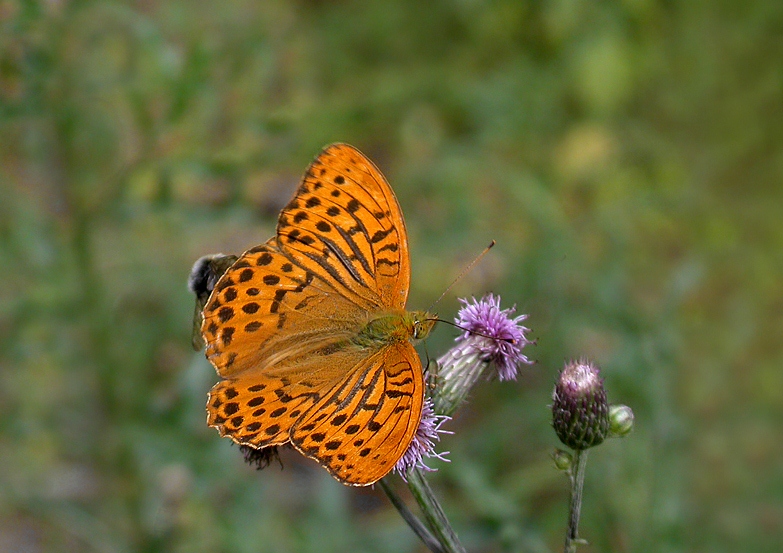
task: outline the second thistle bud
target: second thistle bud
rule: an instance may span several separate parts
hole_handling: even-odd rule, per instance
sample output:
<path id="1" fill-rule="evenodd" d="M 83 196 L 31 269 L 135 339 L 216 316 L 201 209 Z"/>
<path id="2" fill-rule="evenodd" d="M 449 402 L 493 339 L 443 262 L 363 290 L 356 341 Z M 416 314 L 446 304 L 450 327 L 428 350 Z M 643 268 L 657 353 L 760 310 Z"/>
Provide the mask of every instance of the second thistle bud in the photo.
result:
<path id="1" fill-rule="evenodd" d="M 598 368 L 585 360 L 568 362 L 561 372 L 555 386 L 553 397 L 553 426 L 562 443 L 575 450 L 583 450 L 602 443 L 609 433 L 609 408 L 605 388 Z"/>

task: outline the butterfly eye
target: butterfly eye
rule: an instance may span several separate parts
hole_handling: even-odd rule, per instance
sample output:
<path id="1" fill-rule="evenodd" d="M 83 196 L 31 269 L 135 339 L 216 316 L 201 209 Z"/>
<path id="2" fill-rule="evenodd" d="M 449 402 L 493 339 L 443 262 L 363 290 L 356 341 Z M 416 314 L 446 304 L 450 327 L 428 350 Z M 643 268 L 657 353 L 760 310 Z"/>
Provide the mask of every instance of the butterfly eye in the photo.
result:
<path id="1" fill-rule="evenodd" d="M 418 339 L 422 336 L 423 332 L 423 326 L 421 321 L 417 318 L 415 318 L 413 324 L 413 337 L 414 339 Z"/>

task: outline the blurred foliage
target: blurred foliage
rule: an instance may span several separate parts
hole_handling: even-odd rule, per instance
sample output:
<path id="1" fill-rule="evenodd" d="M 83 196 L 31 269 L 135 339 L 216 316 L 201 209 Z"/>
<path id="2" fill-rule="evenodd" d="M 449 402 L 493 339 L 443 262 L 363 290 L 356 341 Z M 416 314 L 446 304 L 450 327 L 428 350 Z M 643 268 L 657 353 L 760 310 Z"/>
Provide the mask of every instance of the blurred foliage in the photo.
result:
<path id="1" fill-rule="evenodd" d="M 602 365 L 611 400 L 634 407 L 636 432 L 595 449 L 588 466 L 582 532 L 596 551 L 779 551 L 783 529 L 783 348 L 783 5 L 779 1 L 541 0 L 329 1 L 0 1 L 0 445 L 0 551 L 227 551 L 236 552 L 423 551 L 379 490 L 343 488 L 312 462 L 292 453 L 259 474 L 244 465 L 236 448 L 204 425 L 204 396 L 217 377 L 202 355 L 189 350 L 193 300 L 184 286 L 191 263 L 206 252 L 241 252 L 272 235 L 276 214 L 321 146 L 336 141 L 353 143 L 378 163 L 395 187 L 407 218 L 413 258 L 412 307 L 427 307 L 491 238 L 500 243 L 438 306 L 443 317 L 453 316 L 457 296 L 494 291 L 529 315 L 538 345 L 528 353 L 538 361 L 517 383 L 486 382 L 452 423 L 441 448 L 452 452 L 431 480 L 470 551 L 560 551 L 567 513 L 567 484 L 547 457 L 556 443 L 547 408 L 555 375 L 565 359 L 585 355 Z M 431 356 L 446 348 L 455 332 L 443 326 L 426 344 Z"/>

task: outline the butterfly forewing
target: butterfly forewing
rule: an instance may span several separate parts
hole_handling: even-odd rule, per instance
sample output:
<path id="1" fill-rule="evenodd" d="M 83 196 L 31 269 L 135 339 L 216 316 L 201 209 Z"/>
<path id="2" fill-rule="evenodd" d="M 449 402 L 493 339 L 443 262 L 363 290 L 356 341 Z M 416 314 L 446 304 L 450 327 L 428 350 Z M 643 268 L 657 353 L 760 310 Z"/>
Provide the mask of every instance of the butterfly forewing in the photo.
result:
<path id="1" fill-rule="evenodd" d="M 275 360 L 290 357 L 292 353 L 306 353 L 323 347 L 330 342 L 352 336 L 365 319 L 369 306 L 360 306 L 339 293 L 328 281 L 317 273 L 318 267 L 305 268 L 280 251 L 274 238 L 267 243 L 247 251 L 218 282 L 203 312 L 202 333 L 207 344 L 206 355 L 224 378 L 246 371 L 276 366 Z"/>
<path id="2" fill-rule="evenodd" d="M 334 282 L 338 283 L 349 297 L 356 295 L 387 308 L 404 308 L 408 290 L 410 273 L 406 230 L 399 205 L 384 177 L 371 161 L 353 147 L 343 144 L 335 144 L 325 149 L 310 166 L 296 195 L 281 213 L 278 224 L 278 235 L 282 248 L 318 265 Z"/>

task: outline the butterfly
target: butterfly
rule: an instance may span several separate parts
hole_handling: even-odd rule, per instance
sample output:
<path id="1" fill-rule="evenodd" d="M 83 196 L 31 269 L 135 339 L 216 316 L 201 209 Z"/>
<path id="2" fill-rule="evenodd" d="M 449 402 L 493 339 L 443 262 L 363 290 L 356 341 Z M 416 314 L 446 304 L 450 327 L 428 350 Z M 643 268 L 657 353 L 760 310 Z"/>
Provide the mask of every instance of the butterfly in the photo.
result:
<path id="1" fill-rule="evenodd" d="M 421 361 L 412 343 L 427 336 L 437 319 L 425 311 L 405 311 L 410 279 L 410 267 L 406 229 L 399 203 L 384 176 L 364 154 L 344 143 L 326 147 L 311 164 L 293 198 L 280 213 L 275 236 L 241 255 L 219 278 L 204 305 L 201 329 L 207 355 L 221 379 L 210 391 L 207 406 L 208 424 L 237 443 L 257 449 L 289 444 L 327 469 L 339 481 L 347 485 L 370 486 L 391 471 L 412 442 L 422 416 L 425 386 Z"/>

